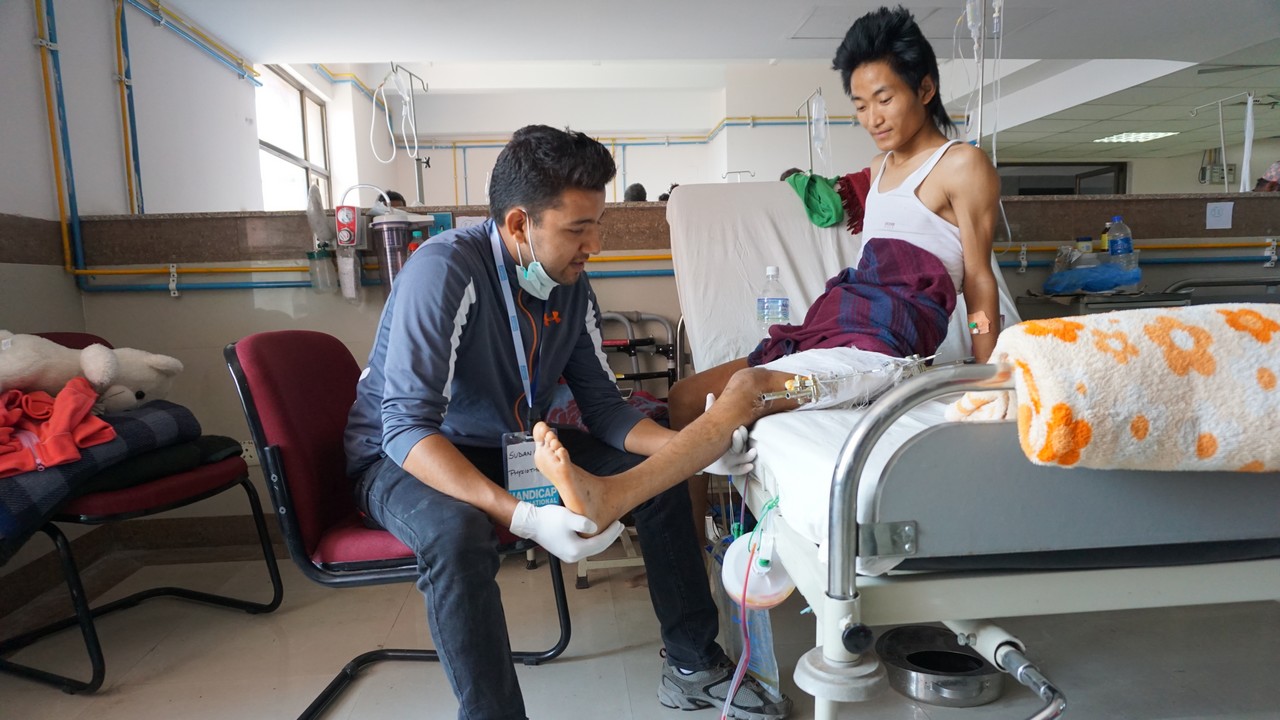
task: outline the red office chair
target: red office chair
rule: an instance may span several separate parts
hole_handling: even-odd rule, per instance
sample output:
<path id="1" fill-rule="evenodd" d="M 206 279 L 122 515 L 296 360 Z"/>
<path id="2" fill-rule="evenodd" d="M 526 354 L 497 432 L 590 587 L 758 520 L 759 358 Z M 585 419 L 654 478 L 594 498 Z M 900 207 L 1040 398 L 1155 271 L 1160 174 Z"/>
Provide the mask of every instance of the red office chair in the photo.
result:
<path id="1" fill-rule="evenodd" d="M 332 336 L 312 331 L 279 331 L 254 334 L 226 347 L 224 354 L 238 392 L 292 559 L 307 577 L 326 586 L 345 587 L 417 580 L 418 571 L 414 553 L 386 530 L 368 528 L 361 522 L 354 498 L 354 484 L 345 474 L 344 434 L 349 410 L 354 401 L 360 368 L 344 344 Z M 347 665 L 301 715 L 300 720 L 315 718 L 348 686 L 363 666 L 389 660 L 439 661 L 435 650 L 413 649 L 381 649 L 360 654 Z M 513 652 L 511 657 L 531 666 L 559 657 L 569 642 L 571 631 L 560 561 L 552 555 L 549 562 L 561 633 L 556 645 L 543 652 Z M 498 527 L 499 539 L 507 553 L 522 553 L 532 546 Z"/>
<path id="2" fill-rule="evenodd" d="M 136 605 L 152 597 L 170 596 L 243 610 L 252 614 L 273 612 L 280 604 L 283 594 L 282 583 L 257 493 L 250 481 L 245 460 L 237 456 L 122 489 L 88 493 L 72 499 L 60 509 L 53 521 L 96 525 L 151 515 L 195 503 L 237 486 L 242 487 L 247 494 L 273 587 L 273 596 L 269 602 L 259 603 L 176 587 L 150 588 L 90 610 L 68 539 L 52 521 L 41 529 L 55 542 L 75 611 L 74 616 L 0 642 L 0 657 L 19 650 L 50 634 L 76 625 L 80 626 L 92 667 L 92 677 L 86 682 L 0 659 L 0 671 L 56 686 L 68 693 L 93 692 L 100 688 L 105 675 L 105 664 L 93 618 Z M 42 337 L 77 350 L 96 343 L 112 347 L 106 340 L 89 333 L 41 333 Z"/>

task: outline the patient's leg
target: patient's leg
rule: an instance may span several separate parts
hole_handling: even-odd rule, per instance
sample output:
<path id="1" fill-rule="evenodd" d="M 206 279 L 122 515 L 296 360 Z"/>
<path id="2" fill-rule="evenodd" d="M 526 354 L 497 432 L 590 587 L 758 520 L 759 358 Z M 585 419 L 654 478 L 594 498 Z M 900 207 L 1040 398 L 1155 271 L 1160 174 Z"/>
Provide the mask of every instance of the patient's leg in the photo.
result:
<path id="1" fill-rule="evenodd" d="M 792 375 L 755 368 L 736 371 L 712 407 L 687 426 L 652 456 L 636 467 L 610 478 L 599 478 L 569 464 L 567 451 L 561 447 L 553 432 L 543 422 L 534 427 L 534 437 L 539 443 L 534 462 L 558 489 L 566 507 L 593 520 L 602 528 L 642 502 L 683 481 L 721 456 L 729 448 L 732 432 L 739 426 L 751 424 L 760 417 L 798 407 L 795 401 L 781 400 L 765 404 L 758 399 L 762 393 L 782 390 Z"/>
<path id="2" fill-rule="evenodd" d="M 703 414 L 705 406 L 705 400 L 708 393 L 719 397 L 734 373 L 748 367 L 746 359 L 742 357 L 680 380 L 671 389 L 669 396 L 670 428 L 677 431 L 682 430 Z M 695 535 L 701 541 L 705 532 L 704 523 L 708 503 L 707 496 L 709 480 L 708 475 L 699 472 L 688 479 Z"/>

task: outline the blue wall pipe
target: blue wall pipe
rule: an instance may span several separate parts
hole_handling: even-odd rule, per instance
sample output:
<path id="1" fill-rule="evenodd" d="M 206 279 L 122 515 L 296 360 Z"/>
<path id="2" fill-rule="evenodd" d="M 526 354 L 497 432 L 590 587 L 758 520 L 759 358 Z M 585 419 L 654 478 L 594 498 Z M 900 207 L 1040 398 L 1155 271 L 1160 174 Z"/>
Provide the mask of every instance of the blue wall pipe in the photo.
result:
<path id="1" fill-rule="evenodd" d="M 631 270 L 609 271 L 588 271 L 587 276 L 592 279 L 607 278 L 627 278 L 650 277 L 670 277 L 674 276 L 674 270 L 668 269 L 657 269 L 655 270 Z"/>
<path id="2" fill-rule="evenodd" d="M 46 14 L 46 32 L 50 45 L 49 50 L 52 61 L 57 112 L 62 153 L 66 172 L 65 180 L 68 197 L 68 221 L 70 225 L 73 256 L 73 268 L 84 268 L 82 232 L 75 189 L 74 175 L 67 122 L 65 101 L 60 64 L 60 52 L 57 48 L 57 38 L 56 21 L 53 0 L 45 0 Z M 88 284 L 82 276 L 76 276 L 77 286 L 83 289 Z"/>
<path id="3" fill-rule="evenodd" d="M 267 281 L 261 282 L 195 283 L 177 285 L 178 291 L 311 287 L 310 281 Z M 1214 258 L 1165 258 L 1145 260 L 1141 264 L 1204 264 L 1257 263 L 1260 258 L 1251 256 Z M 662 277 L 674 277 L 674 270 L 668 269 L 648 270 L 590 271 L 586 273 L 590 279 Z M 122 284 L 85 287 L 88 292 L 126 292 L 169 291 L 169 285 L 163 284 L 128 285 Z M 1027 263 L 1027 268 L 1052 267 L 1052 261 L 1032 261 Z M 361 285 L 370 286 L 381 285 L 379 281 L 372 279 L 364 279 Z M 1000 262 L 999 267 L 1019 268 L 1018 262 Z"/>
<path id="4" fill-rule="evenodd" d="M 1265 256 L 1232 256 L 1197 258 L 1142 258 L 1139 266 L 1154 265 L 1186 265 L 1209 264 L 1262 264 L 1265 260 Z M 1053 267 L 1053 261 L 1030 261 L 1026 263 L 1026 267 L 1030 268 Z M 1017 261 L 1002 261 L 997 264 L 1002 268 L 1017 268 L 1022 265 Z"/>
<path id="5" fill-rule="evenodd" d="M 136 116 L 132 84 L 131 61 L 128 40 L 126 14 L 121 11 L 119 20 L 124 60 L 124 78 L 127 106 L 127 115 L 131 140 L 132 162 L 132 171 L 136 193 L 137 206 L 136 211 L 140 214 L 145 214 L 136 125 Z"/>
<path id="6" fill-rule="evenodd" d="M 262 83 L 255 78 L 244 68 L 228 60 L 225 56 L 179 26 L 169 21 L 151 8 L 145 6 L 138 0 L 124 0 L 130 5 L 147 15 L 154 21 L 167 28 L 194 45 L 244 79 L 249 81 L 256 87 L 261 87 Z"/>
<path id="7" fill-rule="evenodd" d="M 627 176 L 626 155 L 627 145 L 621 145 L 621 160 L 620 164 L 621 172 L 621 182 L 624 192 L 627 185 Z"/>

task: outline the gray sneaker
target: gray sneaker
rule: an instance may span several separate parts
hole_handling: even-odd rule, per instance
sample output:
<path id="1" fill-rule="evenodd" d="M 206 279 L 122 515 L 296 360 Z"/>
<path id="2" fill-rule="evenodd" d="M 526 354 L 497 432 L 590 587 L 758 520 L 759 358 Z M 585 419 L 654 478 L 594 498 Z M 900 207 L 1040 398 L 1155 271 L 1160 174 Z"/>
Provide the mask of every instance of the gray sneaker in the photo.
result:
<path id="1" fill-rule="evenodd" d="M 685 710 L 696 710 L 708 707 L 722 708 L 737 666 L 726 657 L 712 667 L 686 676 L 664 661 L 658 691 L 658 699 L 663 706 Z M 776 698 L 748 673 L 739 688 L 730 707 L 728 718 L 735 720 L 781 720 L 792 710 L 792 701 L 784 696 Z"/>

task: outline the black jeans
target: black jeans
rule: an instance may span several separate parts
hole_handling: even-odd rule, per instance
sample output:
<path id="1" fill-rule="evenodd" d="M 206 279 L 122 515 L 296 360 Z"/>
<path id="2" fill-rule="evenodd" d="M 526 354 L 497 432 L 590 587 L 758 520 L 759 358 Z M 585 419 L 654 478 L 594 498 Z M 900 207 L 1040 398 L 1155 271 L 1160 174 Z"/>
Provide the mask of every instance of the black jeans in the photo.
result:
<path id="1" fill-rule="evenodd" d="M 468 720 L 524 719 L 526 714 L 510 653 L 509 638 L 496 578 L 500 562 L 493 522 L 479 509 L 428 487 L 385 456 L 365 471 L 357 486 L 357 501 L 370 517 L 416 552 L 420 575 L 416 585 L 425 597 L 429 627 L 443 667 L 460 705 L 458 718 Z M 723 654 L 716 641 L 718 619 L 693 527 L 687 486 L 682 483 L 642 504 L 631 512 L 640 536 L 652 603 L 659 621 L 669 663 L 690 671 L 712 667 Z M 557 431 L 576 464 L 596 475 L 612 475 L 635 466 L 644 458 L 616 450 L 586 434 L 572 429 Z M 499 485 L 505 485 L 500 449 L 459 447 L 460 451 L 484 474 Z"/>

